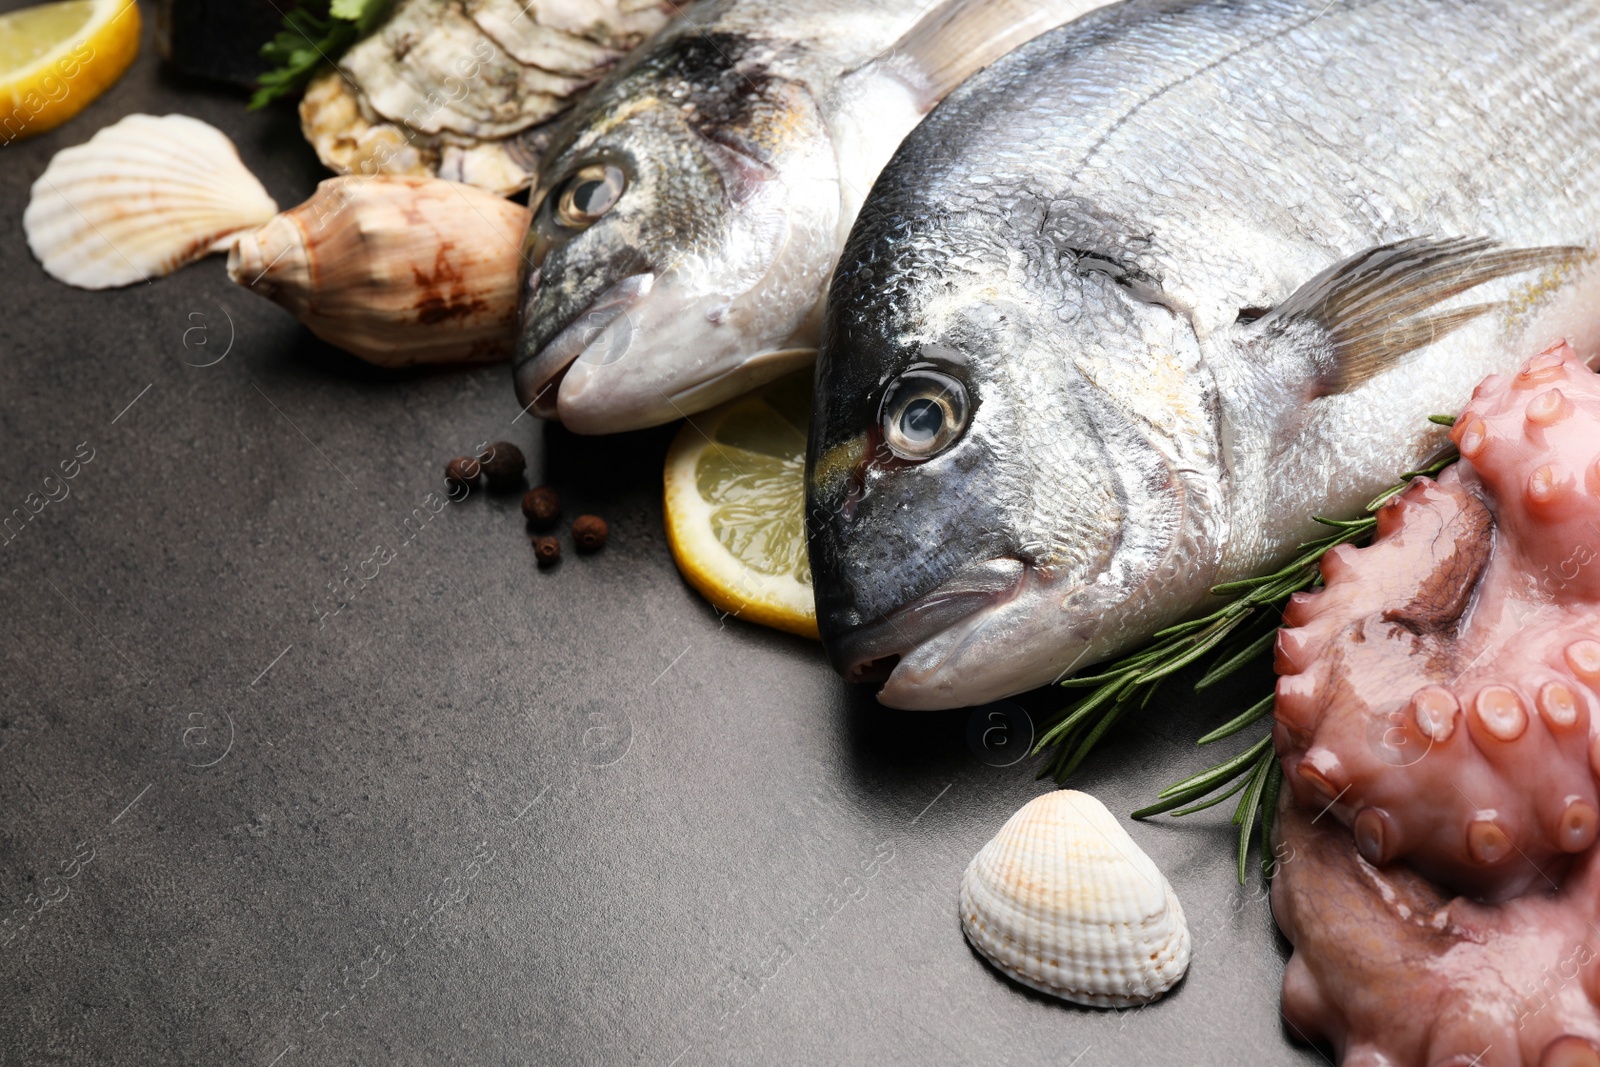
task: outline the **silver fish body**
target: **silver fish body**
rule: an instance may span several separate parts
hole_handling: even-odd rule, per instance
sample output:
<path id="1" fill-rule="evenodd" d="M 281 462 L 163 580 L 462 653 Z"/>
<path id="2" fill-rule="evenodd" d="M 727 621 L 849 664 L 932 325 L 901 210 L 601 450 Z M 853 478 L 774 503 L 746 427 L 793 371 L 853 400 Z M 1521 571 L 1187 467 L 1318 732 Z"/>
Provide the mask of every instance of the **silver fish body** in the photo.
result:
<path id="1" fill-rule="evenodd" d="M 900 141 L 957 80 L 1006 50 L 1102 0 L 884 0 L 715 0 L 694 5 L 637 50 L 583 99 L 552 137 L 531 201 L 536 210 L 523 251 L 529 267 L 514 371 L 522 404 L 581 433 L 615 432 L 672 421 L 811 363 L 829 273 L 871 182 Z"/>
<path id="2" fill-rule="evenodd" d="M 1429 414 L 1459 411 L 1482 376 L 1509 369 L 1563 335 L 1592 361 L 1600 341 L 1600 280 L 1592 256 L 1600 229 L 1600 13 L 1595 0 L 1190 0 L 1129 0 L 1039 37 L 967 82 L 920 124 L 878 179 L 841 258 L 828 300 L 808 461 L 808 532 L 821 632 L 836 667 L 853 680 L 883 680 L 880 701 L 905 708 L 973 705 L 1042 685 L 1126 648 L 1210 602 L 1212 585 L 1263 571 L 1316 532 L 1311 515 L 1347 516 L 1443 442 Z"/>

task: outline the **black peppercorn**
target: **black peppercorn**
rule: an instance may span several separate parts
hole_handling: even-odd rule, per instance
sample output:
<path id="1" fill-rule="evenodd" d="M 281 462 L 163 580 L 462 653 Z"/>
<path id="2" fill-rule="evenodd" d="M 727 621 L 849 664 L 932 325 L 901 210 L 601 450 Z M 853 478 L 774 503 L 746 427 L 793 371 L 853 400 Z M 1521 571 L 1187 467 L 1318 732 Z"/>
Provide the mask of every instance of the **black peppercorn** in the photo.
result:
<path id="1" fill-rule="evenodd" d="M 537 561 L 541 567 L 549 566 L 560 560 L 561 550 L 560 542 L 554 537 L 546 536 L 534 537 L 532 543 Z"/>
<path id="2" fill-rule="evenodd" d="M 508 442 L 495 442 L 479 457 L 489 491 L 504 491 L 520 486 L 527 463 L 520 449 Z"/>
<path id="3" fill-rule="evenodd" d="M 468 457 L 457 457 L 447 462 L 445 470 L 447 482 L 453 483 L 468 487 L 475 485 L 478 479 L 480 471 L 480 463 L 476 458 Z"/>
<path id="4" fill-rule="evenodd" d="M 605 546 L 608 534 L 608 528 L 606 522 L 598 516 L 590 515 L 581 515 L 575 519 L 572 528 L 572 535 L 575 545 L 580 552 L 597 552 Z"/>
<path id="5" fill-rule="evenodd" d="M 546 527 L 552 524 L 560 517 L 561 503 L 559 495 L 554 489 L 548 486 L 539 486 L 528 491 L 522 498 L 521 508 L 526 518 L 540 527 Z"/>

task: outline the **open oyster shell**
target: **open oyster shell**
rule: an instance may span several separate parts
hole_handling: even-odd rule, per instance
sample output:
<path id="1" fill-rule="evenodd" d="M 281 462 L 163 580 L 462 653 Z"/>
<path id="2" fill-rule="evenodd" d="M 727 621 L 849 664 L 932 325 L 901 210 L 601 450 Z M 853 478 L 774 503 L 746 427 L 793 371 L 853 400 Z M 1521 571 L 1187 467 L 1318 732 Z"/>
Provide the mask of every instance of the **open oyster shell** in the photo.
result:
<path id="1" fill-rule="evenodd" d="M 664 24 L 677 8 L 668 0 L 401 0 L 382 28 L 350 49 L 335 69 L 314 79 L 299 106 L 303 131 L 325 165 L 337 172 L 445 177 L 507 196 L 531 184 L 543 140 L 540 131 L 625 53 Z"/>

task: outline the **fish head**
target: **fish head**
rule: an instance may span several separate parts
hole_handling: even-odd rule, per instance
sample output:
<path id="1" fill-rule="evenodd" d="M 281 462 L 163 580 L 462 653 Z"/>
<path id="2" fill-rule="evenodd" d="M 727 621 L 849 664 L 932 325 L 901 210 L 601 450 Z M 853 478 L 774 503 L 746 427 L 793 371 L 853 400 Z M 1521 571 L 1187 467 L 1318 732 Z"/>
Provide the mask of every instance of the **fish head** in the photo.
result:
<path id="1" fill-rule="evenodd" d="M 1199 363 L 1196 334 L 1183 317 L 1128 293 L 1110 273 L 1073 269 L 1077 261 L 1046 241 L 941 233 L 941 223 L 900 219 L 874 241 L 853 234 L 832 288 L 819 358 L 807 468 L 807 531 L 820 634 L 835 668 L 851 681 L 881 682 L 880 701 L 901 708 L 943 708 L 981 704 L 1056 680 L 1162 625 L 1159 615 L 1209 577 L 1204 531 L 1197 534 L 1195 490 L 1172 435 L 1192 431 L 1193 391 L 1185 379 Z"/>
<path id="2" fill-rule="evenodd" d="M 545 154 L 524 253 L 527 265 L 514 377 L 522 405 L 584 433 L 612 432 L 668 422 L 811 362 L 814 348 L 785 346 L 819 303 L 831 264 L 839 197 L 836 166 L 818 110 L 805 87 L 767 72 L 768 54 L 755 42 L 728 35 L 683 32 L 635 53 L 564 122 Z"/>

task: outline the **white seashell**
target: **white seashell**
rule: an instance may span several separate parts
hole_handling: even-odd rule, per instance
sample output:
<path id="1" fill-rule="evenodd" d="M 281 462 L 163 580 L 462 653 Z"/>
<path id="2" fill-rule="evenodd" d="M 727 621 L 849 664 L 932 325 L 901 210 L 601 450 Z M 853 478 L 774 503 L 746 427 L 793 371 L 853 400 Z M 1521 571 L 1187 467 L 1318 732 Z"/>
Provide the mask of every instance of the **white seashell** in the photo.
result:
<path id="1" fill-rule="evenodd" d="M 1160 871 L 1099 800 L 1079 791 L 1059 790 L 1034 799 L 1015 814 L 969 864 L 961 883 L 960 914 L 963 931 L 976 949 L 1002 972 L 1022 984 L 1075 1003 L 1103 1007 L 1129 1007 L 1159 998 L 1183 976 L 1190 961 L 1191 943 L 1180 901 Z"/>
<path id="2" fill-rule="evenodd" d="M 50 275 L 79 288 L 100 289 L 121 286 L 169 273 L 212 252 L 225 251 L 239 233 L 259 226 L 277 214 L 277 205 L 241 161 L 232 142 L 216 128 L 189 116 L 133 114 L 98 132 L 87 143 L 59 151 L 32 188 L 30 202 L 24 214 L 24 228 L 30 248 Z"/>

